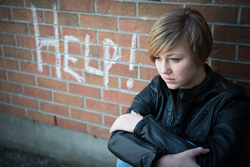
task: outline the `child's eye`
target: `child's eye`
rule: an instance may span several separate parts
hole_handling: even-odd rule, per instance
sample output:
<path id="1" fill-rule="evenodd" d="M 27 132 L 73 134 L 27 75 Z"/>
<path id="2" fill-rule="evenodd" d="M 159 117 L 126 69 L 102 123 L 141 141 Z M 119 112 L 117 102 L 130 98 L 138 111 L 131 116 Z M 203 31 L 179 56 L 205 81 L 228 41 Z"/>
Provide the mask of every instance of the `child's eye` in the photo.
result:
<path id="1" fill-rule="evenodd" d="M 181 59 L 175 58 L 171 58 L 171 61 L 176 62 L 177 62 Z"/>

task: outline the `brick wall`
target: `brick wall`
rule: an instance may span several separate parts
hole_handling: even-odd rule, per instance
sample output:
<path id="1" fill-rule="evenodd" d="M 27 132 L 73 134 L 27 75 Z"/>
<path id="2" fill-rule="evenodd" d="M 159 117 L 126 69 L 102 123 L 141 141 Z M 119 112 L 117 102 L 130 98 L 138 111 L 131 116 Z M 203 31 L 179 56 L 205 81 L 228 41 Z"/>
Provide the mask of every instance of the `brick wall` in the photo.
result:
<path id="1" fill-rule="evenodd" d="M 108 139 L 109 135 L 108 131 L 114 120 L 121 114 L 125 113 L 137 93 L 144 88 L 157 73 L 155 67 L 149 60 L 147 50 L 147 37 L 151 27 L 161 15 L 172 9 L 187 7 L 198 9 L 204 16 L 210 25 L 214 39 L 214 44 L 212 53 L 208 63 L 213 69 L 235 83 L 244 87 L 250 97 L 250 1 L 240 0 L 164 0 L 160 2 L 138 2 L 128 1 L 124 2 L 104 0 L 0 0 L 0 111 L 9 114 L 57 126 L 90 134 Z M 236 166 L 250 166 L 250 134 L 248 136 Z"/>

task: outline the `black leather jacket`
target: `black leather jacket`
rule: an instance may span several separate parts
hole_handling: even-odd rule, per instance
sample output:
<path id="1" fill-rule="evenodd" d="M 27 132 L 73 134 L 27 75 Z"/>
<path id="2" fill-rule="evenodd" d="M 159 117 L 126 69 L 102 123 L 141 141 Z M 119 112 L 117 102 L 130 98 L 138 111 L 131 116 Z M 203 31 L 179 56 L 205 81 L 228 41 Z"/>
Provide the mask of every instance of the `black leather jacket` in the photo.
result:
<path id="1" fill-rule="evenodd" d="M 190 89 L 180 89 L 177 99 L 176 106 L 170 90 L 160 76 L 156 76 L 149 85 L 136 96 L 131 106 L 128 110 L 128 114 L 132 109 L 136 112 L 145 117 L 135 126 L 134 133 L 130 133 L 123 131 L 117 131 L 112 134 L 109 140 L 108 145 L 109 150 L 117 157 L 135 167 L 148 167 L 153 166 L 158 159 L 165 154 L 173 154 L 182 152 L 199 146 L 210 149 L 209 153 L 205 155 L 196 156 L 196 162 L 203 167 L 228 167 L 233 165 L 236 157 L 239 152 L 245 137 L 250 128 L 249 100 L 243 89 L 231 83 L 218 74 L 212 71 L 209 66 L 206 66 L 207 76 L 205 80 L 200 84 Z"/>

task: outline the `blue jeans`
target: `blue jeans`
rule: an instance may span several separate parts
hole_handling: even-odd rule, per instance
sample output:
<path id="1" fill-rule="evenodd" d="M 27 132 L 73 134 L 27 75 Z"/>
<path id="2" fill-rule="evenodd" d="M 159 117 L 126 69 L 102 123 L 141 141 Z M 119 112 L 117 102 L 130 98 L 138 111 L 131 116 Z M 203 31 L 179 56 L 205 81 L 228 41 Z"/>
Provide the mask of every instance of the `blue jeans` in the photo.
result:
<path id="1" fill-rule="evenodd" d="M 119 159 L 117 159 L 117 166 L 115 167 L 132 167 L 132 166 L 123 161 Z"/>

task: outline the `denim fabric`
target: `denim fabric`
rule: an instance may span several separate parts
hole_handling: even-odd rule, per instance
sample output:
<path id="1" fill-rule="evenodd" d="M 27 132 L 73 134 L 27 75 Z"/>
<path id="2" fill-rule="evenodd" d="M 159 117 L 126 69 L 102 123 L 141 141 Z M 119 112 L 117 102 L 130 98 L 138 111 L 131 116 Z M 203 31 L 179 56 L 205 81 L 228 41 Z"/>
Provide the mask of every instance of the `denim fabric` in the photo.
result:
<path id="1" fill-rule="evenodd" d="M 117 166 L 115 167 L 132 167 L 132 166 L 123 161 L 119 159 L 117 159 Z"/>

